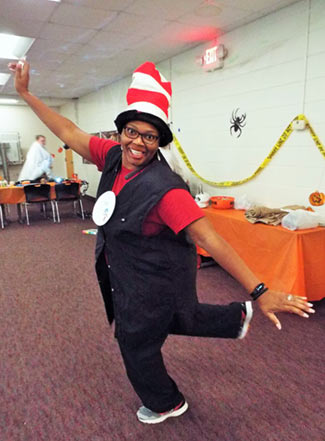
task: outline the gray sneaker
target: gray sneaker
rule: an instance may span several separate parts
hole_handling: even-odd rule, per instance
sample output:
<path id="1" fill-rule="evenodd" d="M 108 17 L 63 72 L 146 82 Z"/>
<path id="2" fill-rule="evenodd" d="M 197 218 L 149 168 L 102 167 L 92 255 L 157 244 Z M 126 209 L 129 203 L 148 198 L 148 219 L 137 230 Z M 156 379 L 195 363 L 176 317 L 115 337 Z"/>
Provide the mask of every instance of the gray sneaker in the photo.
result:
<path id="1" fill-rule="evenodd" d="M 170 417 L 176 417 L 182 415 L 188 408 L 188 403 L 185 401 L 173 409 L 169 411 L 162 413 L 157 413 L 152 411 L 144 406 L 140 407 L 137 413 L 137 419 L 143 423 L 150 424 L 156 424 L 164 421 Z"/>

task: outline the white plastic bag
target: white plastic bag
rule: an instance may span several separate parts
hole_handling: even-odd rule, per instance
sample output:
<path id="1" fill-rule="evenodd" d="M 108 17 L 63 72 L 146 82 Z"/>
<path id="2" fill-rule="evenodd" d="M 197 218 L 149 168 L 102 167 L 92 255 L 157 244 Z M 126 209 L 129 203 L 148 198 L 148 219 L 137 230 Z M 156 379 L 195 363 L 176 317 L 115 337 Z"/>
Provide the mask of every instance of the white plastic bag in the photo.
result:
<path id="1" fill-rule="evenodd" d="M 319 225 L 319 215 L 313 212 L 301 209 L 297 209 L 299 210 L 294 210 L 290 211 L 287 215 L 283 217 L 281 223 L 283 227 L 292 230 L 301 229 L 314 228 Z"/>
<path id="2" fill-rule="evenodd" d="M 247 198 L 249 197 L 245 194 L 235 198 L 234 208 L 238 210 L 248 210 L 254 206 L 254 203 Z"/>

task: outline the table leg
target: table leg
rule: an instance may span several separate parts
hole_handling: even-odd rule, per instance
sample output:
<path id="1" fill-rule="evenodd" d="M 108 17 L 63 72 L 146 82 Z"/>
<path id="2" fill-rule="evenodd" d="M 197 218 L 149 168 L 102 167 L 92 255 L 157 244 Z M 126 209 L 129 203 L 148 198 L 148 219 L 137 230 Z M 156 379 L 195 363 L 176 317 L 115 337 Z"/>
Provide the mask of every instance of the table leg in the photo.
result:
<path id="1" fill-rule="evenodd" d="M 17 208 L 18 222 L 22 224 L 23 222 L 24 224 L 24 219 L 23 221 L 22 216 L 21 204 L 17 204 Z"/>
<path id="2" fill-rule="evenodd" d="M 9 218 L 8 220 L 6 212 L 6 208 L 5 204 L 1 204 L 2 209 L 3 225 L 3 226 L 8 226 L 9 222 Z M 0 225 L 0 229 L 1 227 L 2 225 Z"/>

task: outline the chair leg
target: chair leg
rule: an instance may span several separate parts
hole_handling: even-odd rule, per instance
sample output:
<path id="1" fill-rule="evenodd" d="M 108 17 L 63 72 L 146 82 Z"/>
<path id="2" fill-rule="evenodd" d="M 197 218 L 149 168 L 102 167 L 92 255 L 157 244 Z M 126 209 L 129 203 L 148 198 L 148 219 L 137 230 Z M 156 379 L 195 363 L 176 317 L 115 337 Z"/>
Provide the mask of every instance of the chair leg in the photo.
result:
<path id="1" fill-rule="evenodd" d="M 29 217 L 28 212 L 27 203 L 25 203 L 25 212 L 27 225 L 30 225 L 29 221 Z"/>
<path id="2" fill-rule="evenodd" d="M 54 203 L 56 208 L 57 218 L 57 222 L 60 223 L 60 218 L 58 204 L 56 200 L 54 200 Z"/>
<path id="3" fill-rule="evenodd" d="M 56 222 L 55 211 L 54 207 L 54 203 L 51 199 L 51 206 L 52 210 L 53 220 L 54 224 Z"/>
<path id="4" fill-rule="evenodd" d="M 21 203 L 19 203 L 15 206 L 17 206 L 17 210 L 18 222 L 22 224 L 24 221 L 22 216 L 22 212 Z"/>
<path id="5" fill-rule="evenodd" d="M 46 219 L 47 217 L 47 206 L 45 201 L 42 205 L 43 209 L 44 218 Z"/>
<path id="6" fill-rule="evenodd" d="M 79 198 L 79 199 L 80 208 L 82 217 L 83 221 L 85 219 L 84 215 L 83 204 L 81 198 Z"/>
<path id="7" fill-rule="evenodd" d="M 2 207 L 0 204 L 0 216 L 1 228 L 4 229 L 4 225 L 3 214 Z"/>

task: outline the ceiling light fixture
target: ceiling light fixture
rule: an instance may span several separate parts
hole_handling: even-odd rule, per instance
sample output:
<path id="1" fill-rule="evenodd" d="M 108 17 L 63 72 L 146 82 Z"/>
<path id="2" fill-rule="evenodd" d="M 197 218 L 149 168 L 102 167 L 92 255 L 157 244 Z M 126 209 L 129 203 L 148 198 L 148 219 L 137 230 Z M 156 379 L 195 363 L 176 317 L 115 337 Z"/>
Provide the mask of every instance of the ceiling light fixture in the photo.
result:
<path id="1" fill-rule="evenodd" d="M 204 0 L 200 5 L 195 11 L 196 15 L 205 17 L 216 16 L 220 15 L 222 11 L 221 7 L 220 7 L 216 4 L 214 0 Z"/>
<path id="2" fill-rule="evenodd" d="M 0 98 L 0 104 L 15 104 L 19 103 L 19 100 L 15 99 L 5 98 Z"/>
<path id="3" fill-rule="evenodd" d="M 0 73 L 0 86 L 4 86 L 7 82 L 10 77 L 10 74 L 4 73 Z"/>
<path id="4" fill-rule="evenodd" d="M 25 56 L 27 52 L 35 40 L 34 38 L 25 37 L 14 35 L 0 33 L 0 58 L 8 59 L 17 60 Z"/>
<path id="5" fill-rule="evenodd" d="M 61 0 L 48 0 L 50 1 L 57 2 L 61 2 Z"/>

